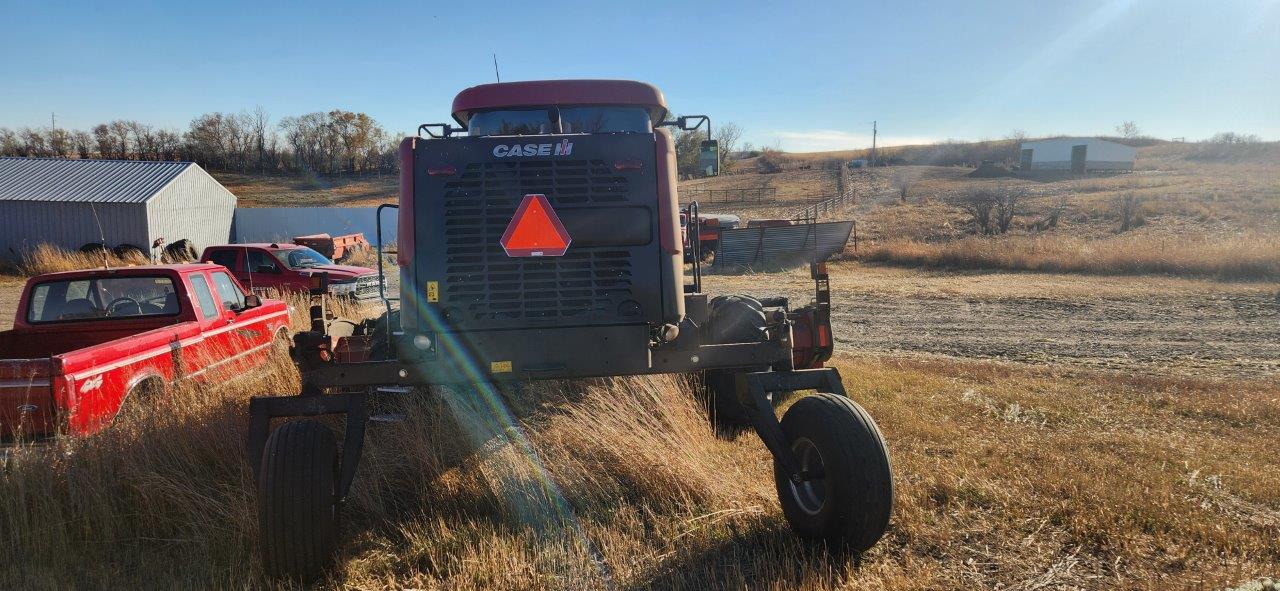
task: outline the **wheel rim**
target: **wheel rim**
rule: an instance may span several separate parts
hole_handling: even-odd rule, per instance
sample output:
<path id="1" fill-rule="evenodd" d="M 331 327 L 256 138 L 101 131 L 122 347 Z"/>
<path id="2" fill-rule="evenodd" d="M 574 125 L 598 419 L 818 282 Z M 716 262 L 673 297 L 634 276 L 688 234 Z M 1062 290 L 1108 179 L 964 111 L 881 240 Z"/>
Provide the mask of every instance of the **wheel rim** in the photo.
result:
<path id="1" fill-rule="evenodd" d="M 791 493 L 798 507 L 808 515 L 817 515 L 823 508 L 827 494 L 825 477 L 805 480 L 798 484 L 794 481 L 790 482 Z M 802 473 L 815 473 L 826 474 L 821 454 L 814 443 L 807 438 L 800 437 L 792 443 L 792 449 Z"/>

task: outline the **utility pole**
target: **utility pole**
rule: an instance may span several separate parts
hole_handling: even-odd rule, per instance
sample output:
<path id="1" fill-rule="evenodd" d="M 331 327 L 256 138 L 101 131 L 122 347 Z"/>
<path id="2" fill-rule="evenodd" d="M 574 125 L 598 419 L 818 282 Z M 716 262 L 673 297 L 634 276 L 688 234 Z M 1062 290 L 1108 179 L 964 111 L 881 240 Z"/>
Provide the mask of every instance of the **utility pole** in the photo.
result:
<path id="1" fill-rule="evenodd" d="M 876 150 L 877 126 L 877 121 L 873 121 L 873 144 L 871 150 L 871 165 L 873 168 L 876 164 Z"/>

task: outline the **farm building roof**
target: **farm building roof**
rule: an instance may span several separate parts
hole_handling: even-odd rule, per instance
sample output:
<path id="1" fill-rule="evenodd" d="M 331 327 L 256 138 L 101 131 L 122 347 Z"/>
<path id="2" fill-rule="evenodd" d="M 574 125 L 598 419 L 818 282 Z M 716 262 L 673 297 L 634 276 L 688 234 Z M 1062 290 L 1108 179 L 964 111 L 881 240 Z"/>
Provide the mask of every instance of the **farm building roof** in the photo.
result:
<path id="1" fill-rule="evenodd" d="M 194 164 L 189 162 L 49 159 L 38 158 L 0 157 L 0 201 L 51 201 L 73 203 L 145 203 L 181 174 Z"/>

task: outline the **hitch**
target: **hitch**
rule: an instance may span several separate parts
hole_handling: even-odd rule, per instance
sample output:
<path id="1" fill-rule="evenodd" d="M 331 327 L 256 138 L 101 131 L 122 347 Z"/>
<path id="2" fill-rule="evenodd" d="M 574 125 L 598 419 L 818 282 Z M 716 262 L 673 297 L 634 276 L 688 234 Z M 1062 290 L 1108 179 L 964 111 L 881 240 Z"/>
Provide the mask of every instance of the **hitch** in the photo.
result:
<path id="1" fill-rule="evenodd" d="M 811 479 L 822 478 L 824 474 L 803 472 L 784 434 L 769 397 L 771 393 L 810 389 L 847 397 L 838 371 L 834 368 L 823 368 L 789 371 L 774 371 L 737 374 L 736 391 L 757 433 L 780 467 L 788 474 L 791 481 L 798 484 Z"/>

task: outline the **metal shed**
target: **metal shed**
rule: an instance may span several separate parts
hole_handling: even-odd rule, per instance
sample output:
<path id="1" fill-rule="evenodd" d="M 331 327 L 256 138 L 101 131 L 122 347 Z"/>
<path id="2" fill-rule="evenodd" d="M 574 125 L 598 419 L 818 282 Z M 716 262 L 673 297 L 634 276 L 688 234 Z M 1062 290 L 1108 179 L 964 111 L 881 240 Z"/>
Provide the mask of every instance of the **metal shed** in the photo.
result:
<path id="1" fill-rule="evenodd" d="M 1022 170 L 1038 171 L 1043 170 L 1070 171 L 1076 173 L 1082 173 L 1094 171 L 1111 171 L 1132 170 L 1136 157 L 1136 148 L 1098 138 L 1078 137 L 1065 137 L 1023 142 L 1021 145 L 1020 166 Z"/>
<path id="2" fill-rule="evenodd" d="M 163 237 L 168 244 L 184 238 L 192 241 L 197 249 L 228 241 L 237 198 L 197 164 L 186 162 L 0 158 L 0 258 L 15 259 L 43 242 L 73 250 L 89 243 L 105 242 L 109 248 L 128 243 L 147 251 L 154 240 Z"/>

